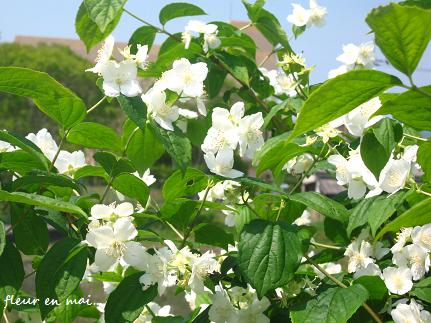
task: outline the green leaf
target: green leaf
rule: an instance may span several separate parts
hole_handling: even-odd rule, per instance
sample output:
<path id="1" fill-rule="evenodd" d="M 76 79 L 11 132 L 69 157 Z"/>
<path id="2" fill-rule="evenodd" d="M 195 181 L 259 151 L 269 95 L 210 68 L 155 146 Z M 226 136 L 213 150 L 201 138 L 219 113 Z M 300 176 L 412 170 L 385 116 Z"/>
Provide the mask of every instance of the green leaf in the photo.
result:
<path id="1" fill-rule="evenodd" d="M 424 172 L 423 180 L 427 182 L 431 182 L 431 163 L 429 162 L 431 159 L 431 142 L 422 142 L 419 147 L 417 155 L 417 160 L 421 167 L 423 172 Z"/>
<path id="2" fill-rule="evenodd" d="M 128 1 L 126 0 L 84 0 L 85 5 L 89 16 L 97 25 L 102 33 L 105 32 L 111 22 L 116 20 L 122 13 L 124 4 Z"/>
<path id="3" fill-rule="evenodd" d="M 14 295 L 20 290 L 25 274 L 22 261 L 21 256 L 19 252 L 15 247 L 12 242 L 6 241 L 3 252 L 0 256 L 0 266 L 1 270 L 0 279 L 0 300 L 4 301 L 7 295 Z M 0 302 L 0 313 L 2 308 L 1 309 L 2 304 Z"/>
<path id="4" fill-rule="evenodd" d="M 218 60 L 236 79 L 240 80 L 243 84 L 249 85 L 250 78 L 249 76 L 248 67 L 247 63 L 248 59 L 244 57 L 232 55 L 224 52 L 216 55 Z"/>
<path id="5" fill-rule="evenodd" d="M 389 88 L 403 83 L 397 77 L 381 72 L 374 70 L 353 70 L 327 81 L 314 91 L 311 94 L 300 111 L 293 131 L 290 138 L 295 137 L 317 128 L 347 113 L 376 96 L 385 90 Z"/>
<path id="6" fill-rule="evenodd" d="M 169 21 L 173 19 L 178 17 L 191 16 L 206 15 L 206 12 L 199 7 L 195 5 L 188 3 L 171 3 L 162 8 L 159 15 L 159 20 L 162 25 L 165 25 Z"/>
<path id="7" fill-rule="evenodd" d="M 127 157 L 131 160 L 133 164 L 139 172 L 143 173 L 147 169 L 151 167 L 163 154 L 165 150 L 163 145 L 159 139 L 155 135 L 151 129 L 149 124 L 145 124 L 145 131 L 137 131 L 130 141 L 128 146 L 127 153 Z M 130 121 L 134 128 L 135 127 L 134 123 Z M 123 131 L 126 133 L 126 130 Z"/>
<path id="8" fill-rule="evenodd" d="M 10 170 L 17 173 L 22 174 L 20 175 L 26 174 L 34 170 L 47 170 L 46 166 L 38 159 L 33 158 L 31 154 L 21 150 L 14 150 L 16 151 L 0 153 L 0 168 Z"/>
<path id="9" fill-rule="evenodd" d="M 374 199 L 374 203 L 369 206 L 368 211 L 368 222 L 370 225 L 373 236 L 375 235 L 379 227 L 394 214 L 400 207 L 403 203 L 406 197 L 407 193 L 402 191 L 393 195 L 387 196 L 379 196 Z"/>
<path id="10" fill-rule="evenodd" d="M 36 274 L 36 292 L 37 298 L 44 300 L 49 299 L 54 299 L 60 302 L 64 301 L 67 297 L 73 293 L 78 286 L 84 274 L 87 264 L 87 247 L 80 245 L 80 241 L 69 238 L 64 238 L 52 246 L 39 265 Z M 43 301 L 38 303 L 43 320 L 47 315 L 56 306 L 52 305 L 46 305 Z"/>
<path id="11" fill-rule="evenodd" d="M 409 90 L 394 98 L 385 102 L 376 114 L 383 115 L 390 114 L 398 120 L 414 128 L 422 130 L 427 130 L 431 129 L 431 97 L 423 94 L 415 90 Z M 431 86 L 421 87 L 420 90 L 431 93 Z"/>
<path id="12" fill-rule="evenodd" d="M 146 184 L 139 178 L 134 175 L 125 173 L 120 175 L 116 177 L 112 183 L 112 187 L 116 190 L 130 198 L 137 199 L 142 206 L 145 207 L 149 196 L 150 190 Z"/>
<path id="13" fill-rule="evenodd" d="M 305 306 L 302 304 L 291 310 L 290 315 L 292 323 L 313 323 L 317 322 L 322 323 L 346 323 L 349 319 L 368 298 L 368 291 L 361 285 L 357 284 L 345 288 L 337 287 L 328 289 L 321 293 L 316 297 L 309 300 Z"/>
<path id="14" fill-rule="evenodd" d="M 129 40 L 128 45 L 131 46 L 131 53 L 132 53 L 136 54 L 137 50 L 137 46 L 138 44 L 143 45 L 148 45 L 148 50 L 149 52 L 153 44 L 157 33 L 157 29 L 151 26 L 142 26 L 135 30 Z"/>
<path id="15" fill-rule="evenodd" d="M 4 191 L 0 190 L 0 200 L 6 201 L 26 204 L 54 210 L 69 213 L 75 214 L 84 218 L 88 218 L 85 212 L 74 204 L 67 202 L 50 198 L 45 196 L 20 192 L 15 192 L 11 193 Z"/>
<path id="16" fill-rule="evenodd" d="M 192 168 L 187 168 L 183 174 L 180 170 L 175 171 L 165 182 L 162 189 L 163 197 L 166 201 L 176 199 L 174 198 L 181 197 L 192 196 L 203 190 L 207 187 L 208 183 L 208 178 L 206 174 L 199 170 Z"/>
<path id="17" fill-rule="evenodd" d="M 75 172 L 74 177 L 75 180 L 79 180 L 80 178 L 93 176 L 96 177 L 102 177 L 106 179 L 106 173 L 103 167 L 90 165 L 86 165 L 86 166 L 80 168 Z"/>
<path id="18" fill-rule="evenodd" d="M 375 42 L 392 65 L 397 69 L 407 75 L 411 76 L 416 68 L 431 38 L 431 11 L 422 9 L 417 7 L 401 6 L 395 3 L 373 9 L 366 19 L 366 21 L 375 34 Z"/>
<path id="19" fill-rule="evenodd" d="M 391 153 L 388 154 L 383 146 L 379 142 L 375 136 L 373 132 L 367 132 L 362 138 L 360 147 L 360 151 L 361 157 L 363 161 L 366 166 L 374 175 L 378 179 L 381 171 L 385 166 L 391 155 Z"/>
<path id="20" fill-rule="evenodd" d="M 377 240 L 381 238 L 385 233 L 390 232 L 395 232 L 404 227 L 420 226 L 431 222 L 431 198 L 428 198 L 416 204 L 411 208 L 406 211 L 400 215 L 394 220 L 389 223 L 385 226 L 378 233 L 375 238 Z"/>
<path id="21" fill-rule="evenodd" d="M 238 259 L 240 269 L 247 282 L 256 290 L 259 297 L 263 296 L 269 291 L 286 284 L 292 277 L 299 265 L 303 253 L 300 239 L 296 227 L 280 222 L 270 222 L 262 220 L 255 220 L 245 225 L 242 231 L 238 247 L 239 254 Z"/>
<path id="22" fill-rule="evenodd" d="M 51 186 L 68 187 L 80 192 L 81 188 L 72 180 L 67 176 L 55 174 L 45 175 L 29 175 L 18 178 L 12 183 L 12 190 L 15 191 L 22 189 L 35 184 L 41 184 L 38 186 Z"/>
<path id="23" fill-rule="evenodd" d="M 292 52 L 286 33 L 277 18 L 273 14 L 266 10 L 262 8 L 263 4 L 258 2 L 251 4 L 244 0 L 242 2 L 246 8 L 248 16 L 253 23 L 253 24 L 265 37 L 274 47 L 280 43 L 284 48 L 290 52 Z"/>
<path id="24" fill-rule="evenodd" d="M 386 155 L 390 155 L 398 142 L 401 141 L 403 134 L 403 130 L 401 125 L 393 120 L 389 118 L 385 118 L 380 121 L 375 125 L 373 126 L 372 130 L 376 139 L 385 150 Z"/>
<path id="25" fill-rule="evenodd" d="M 50 162 L 45 156 L 42 152 L 39 147 L 29 140 L 25 138 L 20 136 L 21 135 L 11 133 L 6 130 L 0 130 L 0 140 L 10 143 L 12 145 L 20 148 L 29 154 L 35 159 L 39 161 L 48 171 Z"/>
<path id="26" fill-rule="evenodd" d="M 139 317 L 145 306 L 147 304 L 153 300 L 157 295 L 157 285 L 153 285 L 144 291 L 138 279 L 144 274 L 142 272 L 138 272 L 124 278 L 116 288 L 109 296 L 106 304 L 105 313 L 105 323 L 132 322 Z"/>
<path id="27" fill-rule="evenodd" d="M 354 284 L 359 284 L 366 288 L 369 294 L 369 299 L 372 300 L 382 300 L 388 297 L 388 291 L 385 285 L 385 284 L 381 278 L 377 276 L 362 276 L 356 279 L 355 278 Z"/>
<path id="28" fill-rule="evenodd" d="M 204 82 L 206 92 L 207 92 L 208 96 L 210 99 L 215 97 L 218 95 L 224 84 L 227 74 L 226 70 L 221 68 L 217 65 L 209 61 L 207 64 L 208 64 L 208 73 L 207 77 Z"/>
<path id="29" fill-rule="evenodd" d="M 71 91 L 55 80 L 46 73 L 34 71 L 30 69 L 15 67 L 0 67 L 0 91 L 6 92 L 11 94 L 28 97 L 32 98 L 39 109 L 63 127 L 67 129 L 82 121 L 86 114 L 86 107 L 83 101 Z"/>
<path id="30" fill-rule="evenodd" d="M 76 32 L 80 38 L 86 46 L 87 52 L 89 52 L 94 46 L 98 44 L 103 40 L 107 38 L 116 27 L 122 15 L 118 15 L 114 20 L 109 23 L 104 32 L 101 32 L 98 26 L 89 16 L 84 2 L 82 2 L 77 13 L 75 21 L 75 28 Z"/>
<path id="31" fill-rule="evenodd" d="M 173 131 L 166 130 L 151 122 L 151 128 L 156 136 L 158 137 L 163 144 L 167 152 L 178 166 L 181 170 L 185 170 L 191 161 L 192 146 L 188 138 L 177 128 Z"/>
<path id="32" fill-rule="evenodd" d="M 84 122 L 86 123 L 81 123 L 73 127 L 69 132 L 67 136 L 67 140 L 71 143 L 83 146 L 89 148 L 104 149 L 116 151 L 122 151 L 122 144 L 121 139 L 115 131 L 108 127 L 98 123 L 88 122 Z"/>
<path id="33" fill-rule="evenodd" d="M 126 114 L 141 130 L 145 131 L 146 126 L 147 112 L 147 108 L 145 104 L 140 97 L 127 97 L 121 94 L 117 99 L 119 103 L 123 110 Z"/>
<path id="34" fill-rule="evenodd" d="M 98 152 L 93 155 L 93 157 L 105 170 L 108 175 L 114 178 L 119 175 L 123 173 L 131 173 L 135 172 L 135 169 L 131 163 L 127 159 L 123 158 L 118 159 L 114 154 L 107 152 Z"/>
<path id="35" fill-rule="evenodd" d="M 327 197 L 316 192 L 300 192 L 302 193 L 297 193 L 290 196 L 290 199 L 294 201 L 299 202 L 316 211 L 325 216 L 341 222 L 346 222 L 349 218 L 349 213 L 347 209 L 341 204 Z"/>
<path id="36" fill-rule="evenodd" d="M 5 226 L 3 222 L 1 220 L 0 222 L 0 256 L 2 255 L 6 242 L 6 237 Z"/>
<path id="37" fill-rule="evenodd" d="M 13 203 L 11 210 L 11 224 L 13 228 L 14 241 L 18 249 L 27 255 L 43 255 L 47 250 L 49 242 L 49 237 L 47 225 L 44 220 L 35 213 L 30 207 L 23 208 Z"/>
<path id="38" fill-rule="evenodd" d="M 409 293 L 414 296 L 415 296 L 424 301 L 431 303 L 431 277 L 427 277 L 414 284 L 413 290 Z"/>
<path id="39" fill-rule="evenodd" d="M 196 242 L 201 243 L 206 245 L 210 245 L 222 248 L 227 250 L 229 244 L 234 246 L 234 240 L 233 236 L 217 225 L 208 223 L 204 223 L 197 226 L 193 229 L 195 240 Z"/>
<path id="40" fill-rule="evenodd" d="M 310 150 L 310 147 L 302 147 L 295 143 L 290 143 L 288 139 L 289 133 L 284 134 L 270 138 L 256 153 L 253 160 L 253 165 L 257 167 L 256 172 L 258 176 L 268 169 L 272 170 L 275 176 L 278 176 L 281 172 L 283 167 L 287 161 Z M 278 153 L 283 150 L 283 154 Z"/>

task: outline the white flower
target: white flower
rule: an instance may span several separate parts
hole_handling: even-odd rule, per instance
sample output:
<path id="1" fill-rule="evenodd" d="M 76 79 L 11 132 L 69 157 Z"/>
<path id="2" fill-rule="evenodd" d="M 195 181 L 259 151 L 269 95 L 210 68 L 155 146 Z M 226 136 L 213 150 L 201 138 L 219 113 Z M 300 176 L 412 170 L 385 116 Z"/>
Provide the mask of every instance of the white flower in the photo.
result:
<path id="1" fill-rule="evenodd" d="M 391 249 L 392 254 L 393 253 L 400 252 L 408 241 L 410 241 L 413 228 L 409 227 L 410 228 L 402 228 L 400 232 L 397 233 L 397 237 L 396 241 L 397 241 Z"/>
<path id="2" fill-rule="evenodd" d="M 404 295 L 412 289 L 413 285 L 411 272 L 409 268 L 402 268 L 388 267 L 383 270 L 383 276 L 385 284 L 389 291 L 393 294 Z"/>
<path id="3" fill-rule="evenodd" d="M 328 73 L 328 78 L 330 79 L 343 74 L 350 70 L 350 68 L 346 65 L 342 65 L 338 67 L 338 68 L 330 70 Z"/>
<path id="4" fill-rule="evenodd" d="M 130 219 L 126 217 L 127 218 L 120 218 L 112 225 L 103 225 L 89 231 L 86 236 L 86 242 L 92 247 L 96 248 L 95 263 L 100 271 L 107 271 L 111 270 L 120 262 L 123 255 L 128 246 L 128 243 L 136 237 L 138 233 Z"/>
<path id="5" fill-rule="evenodd" d="M 338 127 L 342 125 L 345 125 L 348 131 L 353 135 L 359 137 L 363 135 L 364 130 L 377 122 L 382 119 L 382 116 L 374 117 L 369 120 L 372 115 L 381 107 L 381 102 L 378 96 L 362 104 L 350 112 L 343 116 L 331 122 L 332 126 Z"/>
<path id="6" fill-rule="evenodd" d="M 255 153 L 264 143 L 263 135 L 261 130 L 260 130 L 264 122 L 261 111 L 254 114 L 243 117 L 239 122 L 238 128 L 239 142 L 239 146 L 240 150 L 239 153 L 241 157 L 246 157 L 252 159 Z"/>
<path id="7" fill-rule="evenodd" d="M 241 119 L 243 118 L 245 109 L 243 102 L 237 102 L 232 105 L 231 109 L 229 110 L 222 108 L 217 107 L 213 109 L 212 116 L 212 126 L 216 128 L 225 130 L 232 129 L 239 125 Z"/>
<path id="8" fill-rule="evenodd" d="M 327 273 L 332 274 L 337 274 L 341 272 L 342 271 L 342 267 L 340 264 L 332 263 L 334 262 L 331 262 L 327 263 L 320 264 L 320 265 Z M 317 269 L 313 267 L 313 269 L 317 276 L 319 276 L 320 279 L 324 279 L 326 276 L 318 270 Z"/>
<path id="9" fill-rule="evenodd" d="M 406 303 L 407 300 L 403 300 L 406 302 L 401 302 L 396 306 L 396 308 L 391 311 L 391 316 L 395 323 L 424 323 L 431 322 L 431 315 L 428 311 L 424 310 L 422 306 L 416 303 L 417 302 L 412 298 L 409 305 Z"/>
<path id="10" fill-rule="evenodd" d="M 155 87 L 154 87 L 145 94 L 141 96 L 142 100 L 147 104 L 148 112 L 155 121 L 163 128 L 167 130 L 173 131 L 174 129 L 172 123 L 179 118 L 178 107 L 175 105 L 170 105 L 166 104 L 166 93 L 163 91 L 161 91 Z"/>
<path id="11" fill-rule="evenodd" d="M 116 97 L 122 94 L 128 97 L 132 97 L 136 96 L 141 93 L 141 89 L 139 83 L 137 79 L 137 68 L 133 60 L 125 60 L 119 63 L 111 60 L 106 62 L 101 69 L 101 74 L 103 78 L 103 88 L 106 96 L 112 97 Z"/>
<path id="12" fill-rule="evenodd" d="M 237 147 L 239 138 L 238 137 L 238 133 L 236 129 L 230 129 L 222 130 L 224 129 L 219 129 L 213 126 L 208 131 L 207 135 L 204 139 L 203 145 L 202 143 L 201 148 L 205 153 L 211 153 L 215 154 L 222 150 L 233 150 Z"/>
<path id="13" fill-rule="evenodd" d="M 324 25 L 325 23 L 325 19 L 324 19 L 327 14 L 327 10 L 325 7 L 319 6 L 316 1 L 317 0 L 310 0 L 310 15 L 308 23 L 309 26 L 314 25 L 319 27 Z"/>
<path id="14" fill-rule="evenodd" d="M 111 58 L 114 46 L 115 38 L 111 35 L 105 39 L 105 40 L 103 44 L 99 50 L 98 51 L 96 59 L 96 64 L 93 68 L 85 70 L 91 72 L 92 72 L 100 75 L 104 66 Z"/>
<path id="15" fill-rule="evenodd" d="M 188 59 L 182 57 L 181 59 L 174 61 L 172 69 L 163 73 L 162 78 L 164 86 L 169 89 L 180 94 L 190 97 L 198 97 L 204 95 L 204 87 L 203 83 L 207 76 L 208 70 L 207 64 L 202 62 L 191 64 Z"/>
<path id="16" fill-rule="evenodd" d="M 379 181 L 375 188 L 366 197 L 378 195 L 383 191 L 388 193 L 393 194 L 404 188 L 406 182 L 409 177 L 411 170 L 411 163 L 403 159 L 398 159 L 398 160 L 391 158 L 387 163 L 380 173 L 379 177 Z"/>
<path id="17" fill-rule="evenodd" d="M 170 313 L 171 307 L 168 305 L 162 307 L 158 304 L 154 302 L 149 302 L 144 308 L 142 312 L 139 316 L 133 323 L 149 323 L 153 322 L 153 316 L 152 316 L 151 312 L 153 313 L 158 317 L 167 317 L 172 315 Z M 150 312 L 147 307 L 152 311 Z"/>
<path id="18" fill-rule="evenodd" d="M 169 248 L 165 247 L 155 251 L 157 252 L 150 257 L 145 273 L 139 280 L 142 285 L 144 290 L 153 285 L 157 283 L 158 285 L 158 292 L 159 296 L 163 295 L 168 287 L 171 287 L 175 285 L 177 280 L 177 274 L 176 270 L 169 265 L 170 262 L 174 256 L 172 252 Z"/>
<path id="19" fill-rule="evenodd" d="M 208 192 L 206 200 L 209 201 L 224 200 L 228 199 L 233 196 L 237 196 L 238 195 L 236 190 L 241 186 L 241 184 L 235 181 L 229 180 L 224 180 L 226 181 L 217 182 L 213 187 L 212 186 Z M 204 190 L 198 193 L 198 195 L 200 200 L 202 200 L 205 193 L 205 190 Z"/>
<path id="20" fill-rule="evenodd" d="M 81 151 L 75 151 L 71 153 L 67 151 L 61 150 L 54 164 L 57 169 L 59 173 L 63 174 L 72 175 L 74 174 L 76 170 L 86 165 L 84 153 Z"/>
<path id="21" fill-rule="evenodd" d="M 268 78 L 270 84 L 274 89 L 274 94 L 279 95 L 286 94 L 291 97 L 296 96 L 296 92 L 295 87 L 296 89 L 297 83 L 293 75 L 291 74 L 286 75 L 283 71 L 271 70 L 269 71 L 265 68 L 260 68 L 260 70 L 264 76 Z"/>
<path id="22" fill-rule="evenodd" d="M 9 143 L 4 141 L 1 141 L 0 139 L 0 153 L 6 152 L 10 152 L 15 150 L 16 148 Z"/>
<path id="23" fill-rule="evenodd" d="M 292 14 L 287 17 L 287 21 L 298 27 L 300 27 L 304 26 L 309 22 L 311 14 L 310 10 L 305 9 L 305 8 L 298 4 L 293 3 L 292 6 L 293 6 L 293 10 Z"/>
<path id="24" fill-rule="evenodd" d="M 218 175 L 230 178 L 235 178 L 240 177 L 244 174 L 242 172 L 234 169 L 232 169 L 234 164 L 233 151 L 229 149 L 225 149 L 219 151 L 216 156 L 211 152 L 205 154 L 204 157 L 206 163 L 211 172 Z"/>
<path id="25" fill-rule="evenodd" d="M 422 278 L 429 270 L 430 263 L 430 259 L 427 251 L 421 247 L 413 244 L 405 247 L 399 252 L 395 253 L 392 260 L 398 267 L 406 267 L 410 268 L 413 280 L 418 280 Z"/>
<path id="26" fill-rule="evenodd" d="M 356 279 L 362 276 L 378 276 L 382 278 L 383 278 L 383 276 L 379 266 L 374 263 L 369 263 L 366 267 L 362 268 L 361 268 L 355 272 L 353 278 Z"/>
<path id="27" fill-rule="evenodd" d="M 134 172 L 133 175 L 137 177 L 143 181 L 147 186 L 149 186 L 156 182 L 156 178 L 150 173 L 150 169 L 145 170 L 145 171 L 141 177 L 138 172 Z"/>
<path id="28" fill-rule="evenodd" d="M 421 247 L 428 252 L 431 252 L 431 224 L 427 224 L 421 227 L 419 226 L 414 227 L 413 231 L 411 233 L 412 240 L 414 244 Z"/>
<path id="29" fill-rule="evenodd" d="M 148 57 L 148 45 L 142 45 L 138 44 L 137 47 L 137 51 L 135 55 L 134 56 L 134 60 L 135 62 L 141 69 L 145 69 L 146 67 L 146 61 Z"/>
<path id="30" fill-rule="evenodd" d="M 351 43 L 343 46 L 343 54 L 337 57 L 337 60 L 341 62 L 346 65 L 355 67 L 359 65 L 360 66 L 366 68 L 373 68 L 375 60 L 374 49 L 374 42 L 369 42 L 361 44 L 358 46 Z"/>
<path id="31" fill-rule="evenodd" d="M 292 4 L 293 8 L 292 14 L 287 17 L 288 22 L 300 27 L 307 25 L 311 26 L 313 25 L 320 26 L 324 25 L 324 19 L 327 13 L 327 9 L 318 5 L 316 0 L 310 0 L 309 5 L 311 9 L 306 9 L 298 4 Z"/>
<path id="32" fill-rule="evenodd" d="M 313 155 L 309 154 L 310 153 L 306 153 L 295 157 L 290 160 L 283 166 L 283 170 L 285 170 L 289 173 L 296 175 L 301 174 L 309 170 L 312 165 L 314 161 Z"/>
<path id="33" fill-rule="evenodd" d="M 303 225 L 307 225 L 311 223 L 311 214 L 308 210 L 304 210 L 304 211 L 299 218 L 298 218 L 292 223 L 299 226 Z"/>
<path id="34" fill-rule="evenodd" d="M 237 310 L 233 306 L 230 301 L 227 295 L 222 291 L 216 291 L 215 295 L 213 295 L 212 300 L 212 305 L 209 310 L 208 314 L 211 322 L 224 323 L 239 323 L 239 319 Z"/>
<path id="35" fill-rule="evenodd" d="M 225 216 L 224 222 L 226 226 L 231 227 L 235 227 L 236 223 L 236 212 L 232 211 L 224 210 L 221 212 L 226 215 Z"/>
<path id="36" fill-rule="evenodd" d="M 186 26 L 185 25 L 185 30 L 182 35 L 182 39 L 185 44 L 185 48 L 188 49 L 193 36 L 203 34 L 204 36 L 204 41 L 203 48 L 204 52 L 207 52 L 209 48 L 213 49 L 219 47 L 221 43 L 220 39 L 217 36 L 218 30 L 218 26 L 214 24 L 207 24 L 204 22 L 196 20 L 190 20 Z"/>
<path id="37" fill-rule="evenodd" d="M 336 129 L 329 124 L 326 124 L 314 130 L 317 135 L 321 137 L 323 142 L 326 143 L 328 142 L 330 138 L 333 138 L 337 136 L 340 132 L 340 131 Z"/>
<path id="38" fill-rule="evenodd" d="M 192 259 L 191 264 L 192 270 L 190 278 L 188 284 L 193 292 L 199 294 L 204 292 L 204 282 L 206 277 L 213 272 L 218 271 L 220 266 L 215 257 L 214 253 L 208 251 L 202 255 L 198 257 Z"/>
<path id="39" fill-rule="evenodd" d="M 30 133 L 25 137 L 29 140 L 32 141 L 35 145 L 39 147 L 44 154 L 46 155 L 49 160 L 52 160 L 54 156 L 58 149 L 58 147 L 56 143 L 53 139 L 51 135 L 45 127 L 37 132 L 37 134 L 31 133 Z"/>
<path id="40" fill-rule="evenodd" d="M 332 155 L 328 157 L 328 162 L 336 167 L 336 177 L 338 185 L 348 185 L 348 198 L 358 199 L 363 197 L 366 192 L 367 186 L 375 186 L 377 182 L 374 176 L 365 165 L 362 160 L 360 154 L 354 151 L 347 161 L 342 155 Z"/>
<path id="41" fill-rule="evenodd" d="M 373 248 L 371 244 L 365 240 L 357 239 L 350 244 L 347 248 L 344 254 L 349 257 L 348 262 L 348 273 L 352 273 L 362 268 L 366 268 L 370 263 L 374 263 L 374 259 L 370 258 L 373 256 Z"/>
<path id="42" fill-rule="evenodd" d="M 113 203 L 109 205 L 100 204 L 96 204 L 92 207 L 90 212 L 91 214 L 90 220 L 96 220 L 115 221 L 120 218 L 130 217 L 134 213 L 134 209 L 132 204 L 128 202 L 125 202 L 117 205 Z"/>

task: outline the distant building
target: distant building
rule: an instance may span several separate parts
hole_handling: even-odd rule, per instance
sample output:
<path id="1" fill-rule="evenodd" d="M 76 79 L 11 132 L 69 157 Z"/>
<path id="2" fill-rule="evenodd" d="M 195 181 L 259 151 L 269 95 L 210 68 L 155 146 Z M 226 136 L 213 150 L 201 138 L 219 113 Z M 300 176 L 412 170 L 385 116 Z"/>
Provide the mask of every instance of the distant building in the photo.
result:
<path id="1" fill-rule="evenodd" d="M 98 46 L 94 47 L 88 54 L 86 48 L 82 41 L 78 39 L 59 38 L 32 36 L 17 35 L 15 38 L 14 42 L 21 44 L 34 45 L 34 46 L 42 44 L 54 45 L 61 45 L 69 47 L 74 52 L 80 56 L 87 59 L 92 62 L 94 61 L 97 55 Z M 257 62 L 263 61 L 268 54 L 272 52 L 272 46 L 261 34 L 255 27 L 249 27 L 244 31 L 255 40 L 257 48 L 256 57 Z M 154 43 L 149 54 L 151 61 L 156 60 L 160 45 Z M 263 66 L 270 68 L 275 68 L 276 63 L 276 59 L 275 55 L 272 55 Z M 240 28 L 248 24 L 248 22 L 242 21 L 232 21 L 231 23 L 236 27 Z M 117 42 L 116 47 L 123 49 L 127 44 L 123 42 Z M 114 57 L 120 59 L 118 51 L 114 51 Z"/>

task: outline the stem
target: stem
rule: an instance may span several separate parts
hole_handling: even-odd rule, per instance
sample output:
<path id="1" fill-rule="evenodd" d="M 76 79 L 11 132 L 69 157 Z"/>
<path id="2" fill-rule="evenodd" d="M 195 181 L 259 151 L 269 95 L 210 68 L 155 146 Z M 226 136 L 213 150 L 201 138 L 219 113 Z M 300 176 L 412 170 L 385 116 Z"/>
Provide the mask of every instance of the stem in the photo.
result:
<path id="1" fill-rule="evenodd" d="M 122 156 L 125 157 L 127 152 L 127 150 L 131 142 L 131 141 L 136 133 L 140 128 L 138 127 L 136 127 L 129 136 L 124 149 L 123 150 Z"/>
<path id="2" fill-rule="evenodd" d="M 421 141 L 427 141 L 426 139 L 412 135 L 406 133 L 402 134 L 406 137 Z"/>
<path id="3" fill-rule="evenodd" d="M 156 318 L 157 316 L 151 309 L 148 305 L 145 305 L 146 308 L 153 318 Z"/>
<path id="4" fill-rule="evenodd" d="M 35 270 L 30 273 L 24 276 L 24 280 L 33 275 L 36 273 L 36 270 Z"/>
<path id="5" fill-rule="evenodd" d="M 304 255 L 308 262 L 337 285 L 342 288 L 347 288 L 349 287 L 330 274 L 324 269 L 312 260 L 306 255 Z M 376 322 L 381 323 L 383 323 L 382 319 L 379 316 L 370 306 L 364 302 L 362 305 L 364 308 Z"/>
<path id="6" fill-rule="evenodd" d="M 310 244 L 314 245 L 314 246 L 330 249 L 339 250 L 343 250 L 346 248 L 330 245 L 329 245 L 317 242 L 313 240 L 309 242 L 311 243 Z"/>
<path id="7" fill-rule="evenodd" d="M 278 221 L 281 214 L 281 212 L 284 208 L 285 206 L 285 202 L 283 198 L 281 198 L 279 209 L 276 217 L 276 221 Z"/>
<path id="8" fill-rule="evenodd" d="M 259 68 L 263 66 L 268 60 L 271 56 L 277 52 L 277 50 L 273 49 L 259 64 L 258 66 Z"/>
<path id="9" fill-rule="evenodd" d="M 172 230 L 173 231 L 177 234 L 177 235 L 182 241 L 184 238 L 184 237 L 171 223 L 167 221 L 163 221 L 165 224 L 169 226 Z"/>
<path id="10" fill-rule="evenodd" d="M 104 191 L 100 200 L 100 204 L 103 204 L 104 199 L 105 199 L 108 192 L 111 186 L 114 179 L 111 175 L 110 178 Z"/>
<path id="11" fill-rule="evenodd" d="M 58 158 L 59 154 L 60 153 L 62 148 L 64 144 L 65 139 L 67 136 L 69 132 L 69 130 L 65 132 L 64 136 L 61 137 L 59 145 L 55 155 L 50 164 L 48 171 L 48 175 L 49 175 L 53 168 L 55 163 Z"/>
<path id="12" fill-rule="evenodd" d="M 426 192 L 421 190 L 422 189 L 418 189 L 417 191 L 418 193 L 422 193 L 423 194 L 431 197 L 431 193 Z"/>
<path id="13" fill-rule="evenodd" d="M 413 86 L 411 89 L 417 92 L 426 96 L 431 97 L 431 93 L 425 91 L 420 88 L 416 87 L 418 86 Z"/>
<path id="14" fill-rule="evenodd" d="M 203 200 L 202 198 L 201 204 L 196 214 L 196 215 L 192 221 L 184 235 L 179 249 L 182 249 L 185 245 L 188 238 L 192 231 L 197 218 L 198 218 L 204 207 L 204 205 L 210 189 L 212 188 L 212 184 L 210 183 L 209 183 L 204 193 Z"/>
<path id="15" fill-rule="evenodd" d="M 247 24 L 240 28 L 238 29 L 242 31 L 247 29 L 252 26 L 253 26 L 253 23 L 251 22 Z"/>
<path id="16" fill-rule="evenodd" d="M 9 321 L 5 312 L 3 312 L 3 317 L 6 323 L 10 323 L 10 321 Z"/>
<path id="17" fill-rule="evenodd" d="M 87 110 L 87 114 L 89 114 L 91 112 L 100 105 L 102 104 L 107 97 L 108 96 L 105 96 L 90 108 Z"/>

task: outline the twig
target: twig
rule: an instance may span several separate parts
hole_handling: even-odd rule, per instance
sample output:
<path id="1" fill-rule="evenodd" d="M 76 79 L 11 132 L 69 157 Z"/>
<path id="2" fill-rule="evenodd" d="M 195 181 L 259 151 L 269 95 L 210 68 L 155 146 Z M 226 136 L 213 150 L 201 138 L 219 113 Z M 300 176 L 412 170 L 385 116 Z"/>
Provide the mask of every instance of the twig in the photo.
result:
<path id="1" fill-rule="evenodd" d="M 317 247 L 320 247 L 328 249 L 339 250 L 343 250 L 346 248 L 330 245 L 329 245 L 317 242 L 313 240 L 311 240 L 310 243 L 311 244 Z"/>
<path id="2" fill-rule="evenodd" d="M 98 107 L 98 106 L 102 104 L 105 99 L 108 97 L 106 96 L 105 96 L 90 108 L 87 110 L 87 114 L 88 114 Z"/>
<path id="3" fill-rule="evenodd" d="M 422 141 L 428 141 L 424 138 L 418 137 L 416 136 L 405 133 L 404 132 L 403 136 L 417 140 Z"/>
<path id="4" fill-rule="evenodd" d="M 304 255 L 308 262 L 337 285 L 342 288 L 347 288 L 349 287 L 330 274 L 327 271 L 312 260 L 306 255 Z M 383 323 L 382 319 L 379 316 L 368 304 L 364 302 L 362 305 L 364 308 L 376 322 L 381 323 Z"/>
<path id="5" fill-rule="evenodd" d="M 193 229 L 197 218 L 198 218 L 204 207 L 205 202 L 208 195 L 209 191 L 212 187 L 212 182 L 208 183 L 207 187 L 204 193 L 203 200 L 202 198 L 201 204 L 196 214 L 196 215 L 187 229 L 185 233 L 181 243 L 180 248 L 181 250 L 185 245 L 187 240 Z"/>

